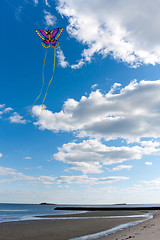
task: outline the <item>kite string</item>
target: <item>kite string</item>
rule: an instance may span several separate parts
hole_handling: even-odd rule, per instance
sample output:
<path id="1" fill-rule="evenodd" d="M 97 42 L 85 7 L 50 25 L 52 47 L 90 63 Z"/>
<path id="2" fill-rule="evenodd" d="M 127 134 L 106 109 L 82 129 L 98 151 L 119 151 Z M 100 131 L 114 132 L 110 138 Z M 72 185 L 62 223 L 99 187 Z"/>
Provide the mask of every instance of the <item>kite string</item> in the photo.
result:
<path id="1" fill-rule="evenodd" d="M 54 58 L 53 71 L 52 76 L 48 85 L 47 88 L 44 98 L 42 102 L 41 115 L 43 111 L 43 104 L 47 95 L 49 87 L 53 79 L 54 72 L 55 68 L 55 64 L 56 54 L 56 47 L 54 47 Z"/>
<path id="2" fill-rule="evenodd" d="M 38 96 L 34 102 L 31 108 L 30 115 L 32 112 L 32 110 L 35 103 L 39 98 L 41 95 L 44 84 L 44 70 L 46 59 L 47 54 L 47 50 L 46 48 L 46 53 L 45 54 L 43 66 L 42 77 L 42 84 L 40 92 Z"/>

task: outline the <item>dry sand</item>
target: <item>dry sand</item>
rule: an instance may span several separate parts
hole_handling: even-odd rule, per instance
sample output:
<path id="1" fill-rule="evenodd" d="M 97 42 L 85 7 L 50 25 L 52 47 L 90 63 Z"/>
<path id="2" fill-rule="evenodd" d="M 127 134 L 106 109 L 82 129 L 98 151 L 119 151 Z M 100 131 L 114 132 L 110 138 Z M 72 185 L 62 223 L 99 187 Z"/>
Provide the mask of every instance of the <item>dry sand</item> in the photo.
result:
<path id="1" fill-rule="evenodd" d="M 144 211 L 140 211 L 136 212 L 135 211 L 119 212 L 92 212 L 81 214 L 75 214 L 74 216 L 89 217 L 98 216 L 101 218 L 95 218 L 73 219 L 57 219 L 41 220 L 6 223 L 0 223 L 0 240 L 65 240 L 95 233 L 107 230 L 112 228 L 118 225 L 134 221 L 141 219 L 137 217 L 131 218 L 115 218 L 111 219 L 103 218 L 103 216 L 109 216 L 114 214 L 116 216 L 124 214 L 125 215 L 137 214 L 138 213 L 143 215 Z M 151 235 L 155 228 L 160 237 L 160 222 L 158 222 L 160 214 L 157 214 L 154 219 L 133 227 L 105 237 L 99 239 L 116 240 L 129 239 L 134 237 L 135 240 L 144 240 L 140 236 L 146 232 L 151 230 Z M 145 240 L 156 240 L 160 239 L 155 237 L 147 238 L 145 236 Z M 65 217 L 70 217 L 74 215 L 65 215 Z"/>

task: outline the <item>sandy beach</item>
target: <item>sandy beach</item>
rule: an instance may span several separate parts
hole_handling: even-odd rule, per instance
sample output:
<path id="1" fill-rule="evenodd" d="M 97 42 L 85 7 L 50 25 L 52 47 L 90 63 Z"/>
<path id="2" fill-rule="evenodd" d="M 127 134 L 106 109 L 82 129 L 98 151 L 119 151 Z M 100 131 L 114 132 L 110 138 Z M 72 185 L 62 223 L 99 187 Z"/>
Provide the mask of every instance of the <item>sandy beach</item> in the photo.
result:
<path id="1" fill-rule="evenodd" d="M 127 223 L 128 222 L 132 222 L 138 220 L 145 219 L 138 217 L 127 218 L 129 217 L 119 218 L 115 218 L 109 219 L 104 216 L 119 216 L 134 215 L 141 214 L 141 215 L 146 213 L 146 211 L 122 211 L 106 212 L 90 212 L 79 214 L 65 215 L 65 218 L 71 217 L 73 218 L 66 219 L 59 219 L 63 216 L 46 216 L 51 219 L 49 219 L 30 221 L 24 221 L 8 223 L 0 223 L 0 240 L 65 240 L 83 236 L 100 232 L 110 229 L 118 225 Z M 150 222 L 156 221 L 159 215 L 156 215 L 155 219 L 144 223 L 143 222 L 141 227 L 137 226 L 133 228 L 133 232 L 129 229 L 114 234 L 100 239 L 107 239 L 109 240 L 118 238 L 118 240 L 126 239 L 128 238 L 123 238 L 128 236 L 134 235 L 136 236 L 137 229 L 141 229 L 143 225 L 150 226 L 154 224 Z M 78 217 L 82 217 L 79 220 Z M 97 218 L 91 218 L 93 217 L 99 217 Z M 157 237 L 152 239 L 158 239 Z M 133 238 L 136 239 L 141 239 L 139 238 Z M 120 234 L 120 235 L 116 235 L 116 234 Z"/>
<path id="2" fill-rule="evenodd" d="M 152 219 L 149 220 L 128 228 L 115 233 L 108 236 L 99 238 L 101 240 L 125 240 L 129 239 L 140 240 L 160 240 L 160 212 L 157 212 Z"/>

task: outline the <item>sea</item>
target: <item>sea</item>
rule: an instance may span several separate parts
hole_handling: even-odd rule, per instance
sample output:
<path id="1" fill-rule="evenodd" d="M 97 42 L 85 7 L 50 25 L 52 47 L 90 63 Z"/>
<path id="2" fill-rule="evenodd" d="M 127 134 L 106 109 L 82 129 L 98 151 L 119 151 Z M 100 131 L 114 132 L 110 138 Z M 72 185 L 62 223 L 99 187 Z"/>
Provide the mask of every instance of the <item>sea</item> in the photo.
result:
<path id="1" fill-rule="evenodd" d="M 59 210 L 57 211 L 55 210 L 56 206 L 57 205 L 49 205 L 31 204 L 23 204 L 5 203 L 0 203 L 0 223 L 7 222 L 17 221 L 32 220 L 38 220 L 42 218 L 38 217 L 38 218 L 35 216 L 54 215 L 63 215 L 73 213 L 73 211 L 64 211 Z"/>
<path id="2" fill-rule="evenodd" d="M 37 218 L 36 216 L 53 215 L 64 215 L 64 216 L 63 220 L 65 218 L 65 214 L 70 214 L 81 213 L 85 212 L 79 211 L 57 210 L 55 210 L 56 206 L 76 206 L 74 205 L 51 205 L 31 204 L 23 204 L 5 203 L 0 203 L 0 223 L 7 222 L 17 221 L 32 220 L 37 220 L 41 219 L 41 217 Z M 147 204 L 141 205 L 135 204 L 137 205 L 132 204 L 126 205 L 127 208 L 127 206 L 134 207 L 145 206 L 147 207 L 160 206 L 160 204 Z M 75 205 L 77 206 L 81 206 L 81 207 L 85 206 L 90 207 L 88 206 L 97 207 L 114 207 L 114 205 Z M 118 207 L 124 207 L 124 205 L 118 205 Z"/>
<path id="3" fill-rule="evenodd" d="M 65 206 L 69 207 L 73 206 L 84 207 L 82 206 L 89 207 L 100 207 L 98 208 L 105 207 L 109 207 L 113 208 L 115 206 L 113 205 L 52 205 L 32 204 L 24 204 L 4 203 L 0 203 L 0 223 L 9 222 L 21 221 L 32 220 L 37 220 L 44 219 L 44 216 L 42 219 L 41 216 L 48 215 L 54 215 L 58 217 L 58 215 L 64 215 L 59 218 L 64 219 L 68 219 L 67 215 L 65 218 L 66 213 L 67 214 L 71 214 L 87 212 L 85 211 L 76 211 L 60 210 L 56 210 L 54 209 L 58 206 Z M 137 224 L 144 221 L 151 219 L 156 211 L 151 212 L 143 215 L 139 215 L 139 217 L 144 217 L 144 220 L 140 220 L 131 222 L 124 224 L 119 225 L 111 229 L 101 232 L 94 234 L 89 235 L 76 238 L 69 240 L 89 240 L 98 239 L 103 236 L 106 236 L 110 234 L 121 230 Z M 160 207 L 160 204 L 142 204 L 144 205 L 136 204 L 125 204 L 127 205 L 122 204 L 122 205 L 118 204 L 118 207 Z M 69 217 L 76 220 L 77 218 L 73 216 Z M 124 216 L 117 216 L 117 218 L 119 218 L 124 217 Z M 105 218 L 112 218 L 112 216 L 108 216 Z M 78 217 L 78 218 L 83 219 L 83 215 L 82 213 L 82 217 Z M 129 216 L 125 216 L 126 217 L 133 217 L 133 215 Z M 36 217 L 36 216 L 40 216 L 41 217 Z M 115 215 L 114 218 L 116 217 Z"/>

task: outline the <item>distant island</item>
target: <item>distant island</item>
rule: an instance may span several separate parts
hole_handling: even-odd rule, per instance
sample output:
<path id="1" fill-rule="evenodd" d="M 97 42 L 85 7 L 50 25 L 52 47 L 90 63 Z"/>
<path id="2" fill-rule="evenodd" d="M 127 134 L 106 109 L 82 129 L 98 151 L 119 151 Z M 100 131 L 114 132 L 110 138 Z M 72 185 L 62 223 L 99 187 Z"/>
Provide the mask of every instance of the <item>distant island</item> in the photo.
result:
<path id="1" fill-rule="evenodd" d="M 125 203 L 120 204 L 122 203 L 120 203 L 118 204 L 111 204 L 114 205 L 128 205 Z"/>
<path id="2" fill-rule="evenodd" d="M 44 202 L 45 203 L 41 203 L 38 205 L 58 205 L 53 203 L 48 203 Z"/>

